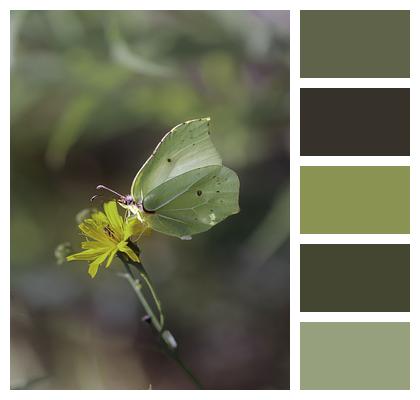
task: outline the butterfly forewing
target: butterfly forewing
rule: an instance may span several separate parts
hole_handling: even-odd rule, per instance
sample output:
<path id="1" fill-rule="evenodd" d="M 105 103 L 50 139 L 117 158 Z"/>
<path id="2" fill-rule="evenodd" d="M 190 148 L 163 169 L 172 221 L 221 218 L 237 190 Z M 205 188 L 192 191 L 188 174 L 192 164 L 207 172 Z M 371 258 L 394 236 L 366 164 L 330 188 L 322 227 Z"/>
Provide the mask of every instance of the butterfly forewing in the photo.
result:
<path id="1" fill-rule="evenodd" d="M 210 118 L 204 118 L 186 122 L 177 126 L 167 133 L 158 145 L 151 156 L 146 162 L 140 170 L 133 181 L 131 193 L 136 201 L 141 201 L 149 193 L 162 184 L 173 178 L 195 169 L 213 165 L 221 165 L 221 158 L 210 139 L 209 130 L 209 124 Z"/>

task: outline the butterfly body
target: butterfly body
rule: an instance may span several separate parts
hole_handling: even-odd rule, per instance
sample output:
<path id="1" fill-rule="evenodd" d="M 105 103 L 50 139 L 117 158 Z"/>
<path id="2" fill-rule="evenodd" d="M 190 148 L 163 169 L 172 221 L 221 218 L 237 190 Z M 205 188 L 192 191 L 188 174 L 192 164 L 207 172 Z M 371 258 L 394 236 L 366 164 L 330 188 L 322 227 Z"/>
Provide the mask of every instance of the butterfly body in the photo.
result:
<path id="1" fill-rule="evenodd" d="M 133 181 L 130 195 L 122 196 L 119 201 L 121 205 L 155 230 L 169 235 L 183 238 L 206 231 L 229 216 L 238 212 L 239 180 L 235 172 L 222 165 L 222 160 L 210 139 L 209 124 L 210 118 L 201 118 L 180 124 L 167 133 L 157 146 L 149 158 L 139 171 Z"/>

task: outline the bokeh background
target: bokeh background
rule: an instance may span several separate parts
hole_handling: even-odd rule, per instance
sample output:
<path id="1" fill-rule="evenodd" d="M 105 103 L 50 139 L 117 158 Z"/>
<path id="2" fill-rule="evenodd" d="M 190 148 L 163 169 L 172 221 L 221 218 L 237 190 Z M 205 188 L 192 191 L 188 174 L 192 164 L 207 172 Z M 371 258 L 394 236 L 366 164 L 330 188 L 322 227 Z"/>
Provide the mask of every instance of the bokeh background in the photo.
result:
<path id="1" fill-rule="evenodd" d="M 149 389 L 188 389 L 194 386 L 169 358 L 160 352 L 149 326 L 141 321 L 143 313 L 126 281 L 115 275 L 122 268 L 117 259 L 109 270 L 101 269 L 94 281 L 88 276 L 86 262 L 57 264 L 54 254 L 57 244 L 69 241 L 76 250 L 79 246 L 75 215 L 87 206 L 97 184 L 104 184 L 127 194 L 134 176 L 165 132 L 182 121 L 205 116 L 212 117 L 212 137 L 226 165 L 237 172 L 241 180 L 240 213 L 187 242 L 156 233 L 142 241 L 143 261 L 162 300 L 169 327 L 178 340 L 182 357 L 208 389 L 289 389 L 289 13 L 285 11 L 182 12 L 20 11 L 11 13 L 11 165 L 12 172 L 11 249 L 11 387 L 25 389 Z"/>

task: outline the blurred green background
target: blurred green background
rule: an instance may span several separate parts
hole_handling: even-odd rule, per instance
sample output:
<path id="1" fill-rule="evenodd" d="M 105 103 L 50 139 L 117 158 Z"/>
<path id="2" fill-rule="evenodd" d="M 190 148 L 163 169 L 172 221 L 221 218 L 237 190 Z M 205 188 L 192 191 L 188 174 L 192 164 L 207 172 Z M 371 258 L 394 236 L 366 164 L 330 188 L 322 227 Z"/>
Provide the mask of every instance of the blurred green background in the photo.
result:
<path id="1" fill-rule="evenodd" d="M 148 389 L 183 389 L 194 388 L 184 374 L 158 348 L 150 328 L 140 321 L 143 313 L 127 282 L 114 274 L 122 268 L 117 259 L 109 270 L 101 269 L 94 281 L 88 276 L 86 262 L 57 265 L 53 251 L 60 242 L 69 241 L 78 250 L 80 241 L 74 216 L 88 206 L 97 184 L 104 184 L 127 194 L 133 177 L 165 132 L 180 122 L 203 116 L 212 117 L 212 137 L 226 165 L 237 172 L 241 180 L 240 213 L 187 242 L 156 233 L 142 241 L 143 261 L 162 300 L 170 329 L 179 341 L 181 356 L 208 389 L 289 389 L 289 13 L 285 11 L 190 11 L 186 12 L 118 11 L 17 11 L 11 13 L 11 166 L 12 170 L 11 265 L 11 387 L 37 389 Z"/>

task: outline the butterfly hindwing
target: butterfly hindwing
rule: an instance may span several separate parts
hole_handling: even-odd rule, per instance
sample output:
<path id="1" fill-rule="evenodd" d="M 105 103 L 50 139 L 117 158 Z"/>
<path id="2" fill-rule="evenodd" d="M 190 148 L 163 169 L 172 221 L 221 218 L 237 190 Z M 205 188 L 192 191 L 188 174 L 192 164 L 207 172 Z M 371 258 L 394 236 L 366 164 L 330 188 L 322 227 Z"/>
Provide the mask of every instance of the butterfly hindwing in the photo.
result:
<path id="1" fill-rule="evenodd" d="M 165 182 L 146 195 L 143 201 L 143 206 L 148 212 L 143 215 L 152 229 L 170 235 L 180 237 L 193 235 L 207 230 L 231 215 L 239 212 L 238 198 L 239 194 L 239 179 L 235 172 L 226 167 L 218 165 L 214 165 L 193 170 L 180 175 Z"/>

